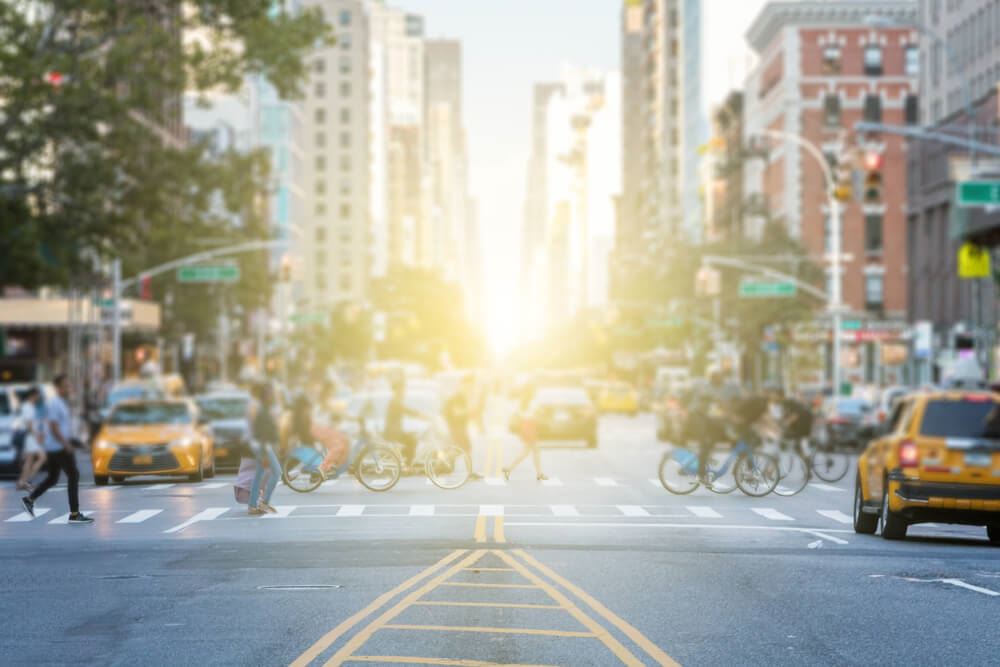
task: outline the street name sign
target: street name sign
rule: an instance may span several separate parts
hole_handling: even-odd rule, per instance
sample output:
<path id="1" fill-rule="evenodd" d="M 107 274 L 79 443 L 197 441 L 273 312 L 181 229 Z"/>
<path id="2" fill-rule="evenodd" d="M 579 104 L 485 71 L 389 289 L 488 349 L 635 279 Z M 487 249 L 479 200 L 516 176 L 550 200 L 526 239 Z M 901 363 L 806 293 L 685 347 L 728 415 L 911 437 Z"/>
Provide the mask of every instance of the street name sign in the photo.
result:
<path id="1" fill-rule="evenodd" d="M 745 280 L 739 285 L 739 296 L 743 298 L 781 298 L 794 297 L 797 293 L 797 286 L 791 282 L 769 282 Z"/>
<path id="2" fill-rule="evenodd" d="M 994 180 L 972 180 L 957 182 L 956 187 L 956 198 L 959 207 L 994 206 L 1000 205 L 1000 181 Z"/>
<path id="3" fill-rule="evenodd" d="M 179 268 L 177 272 L 177 278 L 179 282 L 186 283 L 228 283 L 237 282 L 240 278 L 241 274 L 239 266 L 223 265 L 217 266 L 191 266 Z"/>

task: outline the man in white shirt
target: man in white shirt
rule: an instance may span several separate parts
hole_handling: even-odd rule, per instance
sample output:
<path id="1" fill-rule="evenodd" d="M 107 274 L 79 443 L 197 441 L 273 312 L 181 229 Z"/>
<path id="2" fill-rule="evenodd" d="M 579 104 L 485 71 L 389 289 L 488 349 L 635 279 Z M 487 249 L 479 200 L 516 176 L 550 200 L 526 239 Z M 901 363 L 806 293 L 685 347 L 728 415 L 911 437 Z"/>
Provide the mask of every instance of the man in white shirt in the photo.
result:
<path id="1" fill-rule="evenodd" d="M 46 463 L 47 476 L 39 486 L 28 496 L 22 498 L 22 503 L 26 511 L 34 517 L 34 502 L 58 481 L 61 471 L 65 471 L 67 478 L 67 488 L 70 511 L 68 522 L 72 524 L 92 524 L 93 519 L 82 514 L 79 510 L 79 471 L 76 464 L 75 452 L 70 440 L 72 432 L 72 417 L 68 402 L 71 390 L 69 379 L 64 373 L 55 377 L 53 383 L 56 389 L 57 395 L 47 403 L 45 408 L 46 420 L 44 427 L 44 448 L 48 457 Z"/>

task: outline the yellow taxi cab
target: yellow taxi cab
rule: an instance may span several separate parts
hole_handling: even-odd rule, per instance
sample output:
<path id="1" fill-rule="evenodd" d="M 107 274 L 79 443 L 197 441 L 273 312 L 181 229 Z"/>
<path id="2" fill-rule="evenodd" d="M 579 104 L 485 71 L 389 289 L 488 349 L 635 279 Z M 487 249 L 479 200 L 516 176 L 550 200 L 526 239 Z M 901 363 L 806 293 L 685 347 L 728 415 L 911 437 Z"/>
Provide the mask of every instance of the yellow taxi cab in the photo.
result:
<path id="1" fill-rule="evenodd" d="M 603 413 L 622 413 L 634 416 L 639 413 L 639 393 L 625 382 L 608 382 L 597 391 L 597 403 L 599 410 Z"/>
<path id="2" fill-rule="evenodd" d="M 124 401 L 114 406 L 94 442 L 91 454 L 95 484 L 99 486 L 106 485 L 110 479 L 119 482 L 130 476 L 160 475 L 177 476 L 186 475 L 190 481 L 200 481 L 215 474 L 215 463 L 211 431 L 202 418 L 196 405 L 191 400 L 171 399 Z"/>
<path id="3" fill-rule="evenodd" d="M 904 539 L 909 525 L 927 522 L 950 523 L 985 526 L 990 542 L 1000 543 L 1000 395 L 982 391 L 934 391 L 906 396 L 894 408 L 882 434 L 870 442 L 858 460 L 854 505 L 854 528 L 857 533 L 873 534 L 878 530 L 884 539 Z"/>

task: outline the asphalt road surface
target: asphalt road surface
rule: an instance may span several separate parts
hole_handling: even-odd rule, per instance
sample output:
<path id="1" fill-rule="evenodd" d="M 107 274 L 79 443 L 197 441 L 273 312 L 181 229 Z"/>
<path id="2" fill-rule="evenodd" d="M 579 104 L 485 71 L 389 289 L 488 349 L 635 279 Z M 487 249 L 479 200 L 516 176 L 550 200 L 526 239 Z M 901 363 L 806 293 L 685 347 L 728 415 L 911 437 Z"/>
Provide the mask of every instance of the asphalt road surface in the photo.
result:
<path id="1" fill-rule="evenodd" d="M 506 484 L 498 472 L 519 447 L 501 428 L 503 416 L 495 414 L 487 434 L 476 440 L 477 466 L 487 477 L 455 491 L 442 491 L 420 478 L 406 478 L 390 493 L 372 494 L 345 477 L 303 496 L 280 486 L 273 500 L 279 515 L 252 519 L 234 500 L 230 476 L 198 484 L 156 479 L 96 489 L 85 474 L 82 507 L 96 519 L 93 526 L 66 525 L 66 491 L 58 487 L 39 500 L 36 519 L 23 514 L 11 482 L 0 482 L 0 610 L 4 619 L 0 654 L 8 665 L 492 665 L 739 665 L 998 664 L 996 622 L 1000 615 L 1000 551 L 987 545 L 983 529 L 945 526 L 916 527 L 901 544 L 852 533 L 850 522 L 852 476 L 837 484 L 813 484 L 794 498 L 721 496 L 700 490 L 687 497 L 669 496 L 654 478 L 662 447 L 655 442 L 651 417 L 602 417 L 600 447 L 592 452 L 572 443 L 544 449 L 543 465 L 551 481 L 538 483 L 528 461 Z"/>

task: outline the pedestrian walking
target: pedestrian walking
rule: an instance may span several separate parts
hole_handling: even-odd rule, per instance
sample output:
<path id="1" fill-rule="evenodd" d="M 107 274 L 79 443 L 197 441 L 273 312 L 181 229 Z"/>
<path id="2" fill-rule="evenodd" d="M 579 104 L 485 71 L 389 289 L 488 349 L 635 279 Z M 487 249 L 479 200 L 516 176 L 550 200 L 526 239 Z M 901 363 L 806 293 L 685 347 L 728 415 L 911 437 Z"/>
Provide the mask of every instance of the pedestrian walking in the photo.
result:
<path id="1" fill-rule="evenodd" d="M 250 447 L 256 464 L 256 468 L 248 500 L 248 514 L 258 516 L 268 513 L 277 513 L 276 509 L 269 504 L 281 473 L 281 466 L 274 449 L 279 443 L 280 435 L 278 423 L 274 413 L 276 408 L 273 388 L 270 383 L 262 382 L 255 387 L 254 394 L 255 402 L 251 403 L 250 426 Z M 264 488 L 262 493 L 261 487 L 263 483 Z M 265 467 L 267 474 L 265 480 Z"/>
<path id="2" fill-rule="evenodd" d="M 21 472 L 16 486 L 17 490 L 30 492 L 34 490 L 30 482 L 45 464 L 47 457 L 43 447 L 44 439 L 44 425 L 45 413 L 41 390 L 37 387 L 31 387 L 23 397 L 18 414 L 19 426 L 14 436 L 15 440 L 21 440 Z"/>
<path id="3" fill-rule="evenodd" d="M 47 456 L 46 465 L 47 475 L 40 485 L 27 496 L 22 498 L 22 503 L 26 511 L 33 517 L 35 502 L 58 481 L 61 472 L 65 472 L 67 479 L 67 490 L 70 513 L 68 521 L 71 524 L 91 524 L 93 519 L 82 514 L 79 509 L 79 472 L 71 439 L 73 431 L 71 411 L 68 402 L 71 390 L 69 378 L 63 373 L 53 379 L 57 395 L 45 403 L 44 434 L 43 447 Z"/>
<path id="4" fill-rule="evenodd" d="M 509 481 L 511 473 L 526 459 L 531 456 L 538 481 L 547 481 L 548 477 L 542 472 L 540 452 L 538 447 L 537 430 L 537 421 L 531 407 L 532 396 L 530 392 L 526 392 L 522 399 L 517 419 L 518 433 L 522 443 L 522 450 L 518 456 L 509 466 L 502 469 L 504 477 Z"/>
<path id="5" fill-rule="evenodd" d="M 471 375 L 465 375 L 457 392 L 448 399 L 443 407 L 443 412 L 452 440 L 468 454 L 471 462 L 473 460 L 472 443 L 469 431 L 470 421 L 475 417 L 475 411 L 473 407 L 473 392 L 475 388 L 475 378 Z M 470 479 L 482 479 L 482 475 L 475 472 L 470 472 Z"/>

